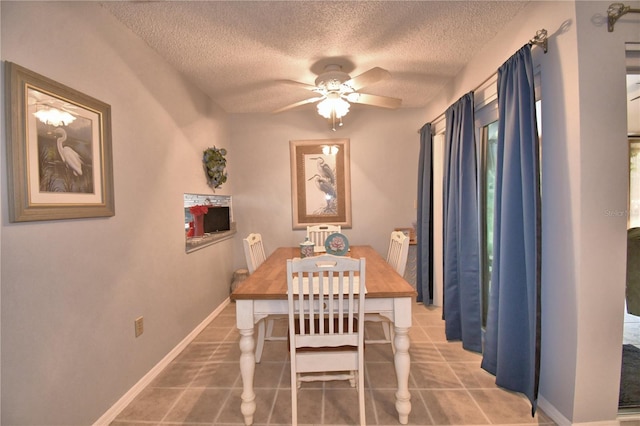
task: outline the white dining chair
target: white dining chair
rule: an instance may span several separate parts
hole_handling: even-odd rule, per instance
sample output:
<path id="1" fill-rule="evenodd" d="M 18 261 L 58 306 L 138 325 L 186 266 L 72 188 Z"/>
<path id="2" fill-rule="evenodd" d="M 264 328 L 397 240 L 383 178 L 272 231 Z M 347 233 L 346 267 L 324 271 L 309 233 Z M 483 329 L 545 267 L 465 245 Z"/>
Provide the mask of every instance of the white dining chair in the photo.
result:
<path id="1" fill-rule="evenodd" d="M 407 262 L 410 238 L 401 231 L 395 231 L 391 233 L 389 246 L 386 260 L 396 271 L 400 276 L 404 276 Z"/>
<path id="2" fill-rule="evenodd" d="M 261 234 L 257 233 L 250 233 L 243 241 L 244 251 L 247 264 L 250 275 L 266 260 L 266 256 L 264 250 Z"/>
<path id="3" fill-rule="evenodd" d="M 289 337 L 291 374 L 292 425 L 297 425 L 297 393 L 301 383 L 309 381 L 348 380 L 353 388 L 357 386 L 359 405 L 359 419 L 361 425 L 365 425 L 364 384 L 364 316 L 358 314 L 364 311 L 365 293 L 365 258 L 357 259 L 324 254 L 316 257 L 288 259 L 287 267 Z"/>
<path id="4" fill-rule="evenodd" d="M 387 261 L 399 275 L 403 276 L 406 268 L 410 240 L 408 236 L 398 230 L 391 233 L 387 256 Z M 365 314 L 365 322 L 380 322 L 382 327 L 384 339 L 366 339 L 366 344 L 387 343 L 391 343 L 392 350 L 395 354 L 394 340 L 394 333 L 389 319 L 377 314 Z"/>
<path id="5" fill-rule="evenodd" d="M 341 225 L 336 225 L 322 224 L 320 225 L 307 226 L 307 238 L 314 243 L 314 252 L 325 252 L 325 242 L 328 236 L 334 233 L 341 233 Z"/>
<path id="6" fill-rule="evenodd" d="M 257 233 L 250 233 L 243 241 L 244 251 L 249 273 L 250 275 L 266 260 L 261 234 Z M 264 347 L 264 341 L 286 340 L 286 336 L 273 336 L 274 325 L 276 320 L 286 318 L 286 315 L 271 315 L 266 318 L 258 321 L 258 335 L 256 341 L 255 357 L 256 363 L 260 362 Z"/>

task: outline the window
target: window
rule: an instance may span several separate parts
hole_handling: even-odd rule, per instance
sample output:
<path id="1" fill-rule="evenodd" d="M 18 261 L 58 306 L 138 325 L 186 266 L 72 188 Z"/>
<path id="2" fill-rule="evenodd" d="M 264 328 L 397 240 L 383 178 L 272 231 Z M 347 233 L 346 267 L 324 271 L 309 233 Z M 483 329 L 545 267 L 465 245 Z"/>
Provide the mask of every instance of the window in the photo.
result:
<path id="1" fill-rule="evenodd" d="M 481 178 L 481 220 L 482 232 L 481 236 L 482 246 L 482 287 L 481 291 L 482 301 L 482 326 L 486 327 L 486 322 L 489 298 L 491 279 L 491 272 L 493 260 L 493 235 L 495 192 L 496 162 L 498 139 L 498 121 L 495 121 L 481 128 L 481 153 L 482 157 Z"/>
<path id="2" fill-rule="evenodd" d="M 480 162 L 479 167 L 479 205 L 480 217 L 481 277 L 482 328 L 486 327 L 490 288 L 491 271 L 493 259 L 493 226 L 494 214 L 496 163 L 498 135 L 498 119 L 497 102 L 495 98 L 484 106 L 476 109 L 476 132 L 478 144 L 478 150 Z"/>
<path id="3" fill-rule="evenodd" d="M 497 100 L 493 100 L 482 107 L 476 110 L 476 126 L 478 146 L 480 155 L 479 175 L 479 189 L 481 240 L 481 260 L 482 276 L 481 289 L 482 311 L 482 328 L 486 327 L 486 323 L 491 285 L 491 275 L 493 260 L 493 238 L 495 193 L 497 158 L 498 134 L 499 121 L 498 121 Z M 541 141 L 541 100 L 536 100 L 537 131 Z M 539 98 L 539 73 L 536 82 L 536 98 Z M 640 191 L 640 182 L 637 189 Z M 640 162 L 638 170 L 640 174 Z M 640 139 L 638 147 L 640 150 Z"/>

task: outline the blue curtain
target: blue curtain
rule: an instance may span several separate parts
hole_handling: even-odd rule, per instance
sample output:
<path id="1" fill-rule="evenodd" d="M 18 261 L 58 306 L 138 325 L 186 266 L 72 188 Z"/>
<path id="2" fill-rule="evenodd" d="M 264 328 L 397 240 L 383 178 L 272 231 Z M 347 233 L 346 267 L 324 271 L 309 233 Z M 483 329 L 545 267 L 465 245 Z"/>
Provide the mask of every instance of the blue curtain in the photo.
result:
<path id="1" fill-rule="evenodd" d="M 445 143 L 445 163 L 443 196 L 444 208 L 443 216 L 444 226 L 444 303 L 443 310 L 447 340 L 461 340 L 464 348 L 481 353 L 482 348 L 481 335 L 481 312 L 480 293 L 481 277 L 480 270 L 476 148 L 474 136 L 474 97 L 471 91 L 445 111 L 446 124 Z"/>
<path id="2" fill-rule="evenodd" d="M 433 264 L 433 193 L 432 189 L 433 183 L 433 140 L 430 123 L 426 123 L 420 130 L 420 146 L 418 180 L 418 204 L 416 233 L 417 239 L 417 263 L 416 280 L 418 297 L 417 301 L 429 306 L 433 301 L 433 282 L 432 278 Z"/>
<path id="3" fill-rule="evenodd" d="M 526 45 L 507 61 L 498 71 L 498 90 L 499 126 L 495 193 L 494 234 L 493 244 L 494 254 L 491 277 L 491 286 L 482 367 L 496 376 L 496 384 L 511 390 L 524 393 L 532 403 L 532 414 L 535 414 L 538 390 L 540 349 L 540 187 L 539 143 L 537 135 L 533 69 L 530 46 Z"/>

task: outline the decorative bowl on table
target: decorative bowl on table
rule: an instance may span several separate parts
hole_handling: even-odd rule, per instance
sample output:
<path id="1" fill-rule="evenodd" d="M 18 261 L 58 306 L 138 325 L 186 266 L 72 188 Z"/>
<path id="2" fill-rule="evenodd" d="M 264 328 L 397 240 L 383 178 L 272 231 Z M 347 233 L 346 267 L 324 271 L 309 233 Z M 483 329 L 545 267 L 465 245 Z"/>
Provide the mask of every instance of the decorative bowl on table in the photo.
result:
<path id="1" fill-rule="evenodd" d="M 329 235 L 325 241 L 325 245 L 326 253 L 331 255 L 344 256 L 348 252 L 349 248 L 349 243 L 347 238 L 344 234 L 338 233 L 334 233 Z"/>

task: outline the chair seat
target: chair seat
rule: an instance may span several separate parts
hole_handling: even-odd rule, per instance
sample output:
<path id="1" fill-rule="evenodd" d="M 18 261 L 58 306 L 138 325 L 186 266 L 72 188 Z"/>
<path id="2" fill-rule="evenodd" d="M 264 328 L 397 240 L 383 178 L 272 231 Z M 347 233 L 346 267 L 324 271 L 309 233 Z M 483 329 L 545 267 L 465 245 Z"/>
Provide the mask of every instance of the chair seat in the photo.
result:
<path id="1" fill-rule="evenodd" d="M 335 351 L 339 352 L 346 351 L 353 351 L 357 352 L 357 346 L 351 345 L 343 345 L 339 346 L 334 346 L 330 347 L 326 346 L 318 347 L 303 346 L 296 348 L 297 352 L 320 352 Z M 310 319 L 304 319 L 305 334 L 308 334 L 310 329 Z M 300 322 L 296 320 L 294 330 L 295 334 L 300 336 Z M 319 330 L 320 324 L 320 320 L 316 318 L 314 321 L 314 330 Z M 353 326 L 354 332 L 357 332 L 358 326 L 357 318 L 353 318 Z M 343 319 L 343 329 L 348 331 L 348 319 Z M 325 330 L 328 330 L 330 320 L 327 317 L 324 321 Z M 337 329 L 339 325 L 339 320 L 334 318 L 334 329 Z M 290 351 L 290 339 L 288 336 L 287 341 L 287 346 Z"/>

